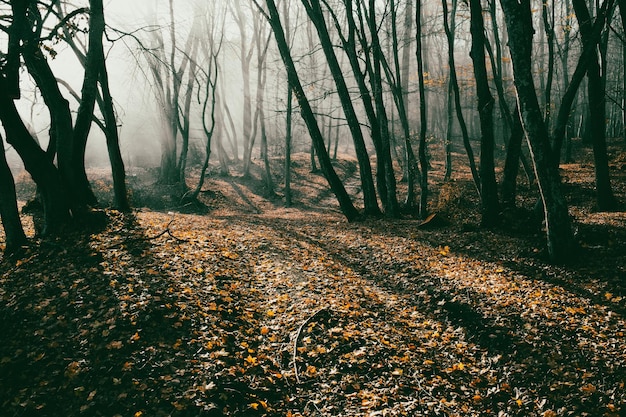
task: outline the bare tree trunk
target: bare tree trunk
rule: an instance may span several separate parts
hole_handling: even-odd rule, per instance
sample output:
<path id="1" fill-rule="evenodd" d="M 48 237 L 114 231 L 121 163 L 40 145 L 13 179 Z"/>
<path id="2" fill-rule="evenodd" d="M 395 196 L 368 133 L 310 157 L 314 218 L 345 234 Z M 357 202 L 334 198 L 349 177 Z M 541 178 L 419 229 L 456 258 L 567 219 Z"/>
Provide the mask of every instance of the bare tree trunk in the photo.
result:
<path id="1" fill-rule="evenodd" d="M 5 87 L 5 78 L 0 75 L 0 118 L 5 130 L 7 143 L 13 146 L 24 163 L 25 167 L 37 185 L 41 196 L 44 212 L 44 223 L 40 233 L 44 235 L 56 233 L 62 229 L 70 220 L 70 213 L 65 190 L 59 172 L 48 156 L 40 147 L 28 131 L 19 114 L 12 99 L 7 96 L 9 89 Z"/>
<path id="2" fill-rule="evenodd" d="M 246 23 L 246 18 L 241 7 L 241 0 L 236 0 L 234 3 L 235 12 L 234 16 L 238 27 L 240 36 L 240 52 L 243 89 L 243 119 L 242 132 L 244 152 L 243 155 L 243 177 L 249 176 L 252 153 L 252 149 L 254 144 L 254 137 L 252 134 L 252 109 L 250 81 L 250 66 L 252 57 L 254 50 L 254 43 L 248 45 L 248 41 Z"/>
<path id="3" fill-rule="evenodd" d="M 424 66 L 422 42 L 421 4 L 423 0 L 417 0 L 415 17 L 416 25 L 416 55 L 418 72 L 420 107 L 420 124 L 419 147 L 418 151 L 420 166 L 420 191 L 419 214 L 423 220 L 428 216 L 428 209 L 427 205 L 428 197 L 428 164 L 426 148 L 427 117 L 426 110 L 426 99 L 424 73 Z"/>
<path id="4" fill-rule="evenodd" d="M 292 207 L 291 174 L 291 161 L 292 129 L 292 108 L 293 92 L 292 88 L 288 86 L 287 100 L 286 121 L 285 148 L 285 163 L 284 167 L 285 185 L 284 193 L 285 195 L 285 203 L 286 207 Z"/>
<path id="5" fill-rule="evenodd" d="M 556 262 L 563 262 L 570 258 L 576 246 L 566 201 L 562 193 L 560 175 L 558 169 L 552 162 L 552 158 L 548 132 L 542 116 L 533 80 L 531 59 L 533 34 L 530 0 L 500 0 L 504 12 L 509 33 L 509 46 L 512 58 L 514 73 L 514 79 L 521 118 L 533 160 L 544 210 L 544 215 L 547 234 L 547 248 L 551 259 Z"/>
<path id="6" fill-rule="evenodd" d="M 102 61 L 103 66 L 100 73 L 100 82 L 102 93 L 102 99 L 101 110 L 103 114 L 106 130 L 105 134 L 109 159 L 111 165 L 114 194 L 113 208 L 125 212 L 130 210 L 130 206 L 126 184 L 126 177 L 125 168 L 119 144 L 119 137 L 116 118 L 113 105 L 113 100 L 110 92 L 108 74 L 105 60 Z"/>
<path id="7" fill-rule="evenodd" d="M 5 234 L 6 240 L 5 253 L 11 254 L 18 250 L 28 242 L 22 226 L 17 205 L 16 192 L 14 178 L 8 165 L 5 153 L 3 140 L 0 134 L 0 215 Z"/>
<path id="8" fill-rule="evenodd" d="M 486 64 L 485 47 L 485 30 L 480 0 L 470 0 L 470 28 L 472 40 L 470 55 L 472 59 L 478 99 L 478 110 L 480 119 L 481 137 L 480 171 L 481 187 L 481 226 L 486 227 L 491 227 L 498 223 L 499 211 L 497 184 L 495 176 L 494 155 L 495 141 L 493 129 L 493 110 L 495 99 L 491 96 Z"/>
<path id="9" fill-rule="evenodd" d="M 352 100 L 341 67 L 333 49 L 334 47 L 327 28 L 321 6 L 319 0 L 310 0 L 307 6 L 307 1 L 303 1 L 306 11 L 317 30 L 321 45 L 323 50 L 340 99 L 347 123 L 351 133 L 359 166 L 359 172 L 363 194 L 364 208 L 365 214 L 375 216 L 380 215 L 369 158 L 363 137 L 359 120 L 353 105 Z"/>
<path id="10" fill-rule="evenodd" d="M 602 70 L 597 52 L 593 53 L 587 68 L 588 93 L 590 116 L 590 130 L 594 156 L 596 180 L 596 199 L 599 211 L 614 211 L 618 206 L 612 190 L 610 176 L 606 140 L 606 101 L 605 97 L 606 89 L 606 62 L 602 62 Z M 591 17 L 587 6 L 583 0 L 573 0 L 573 4 L 579 24 L 584 43 L 595 43 L 593 39 Z M 601 38 L 598 49 L 602 56 L 602 45 L 604 41 Z M 606 19 L 609 23 L 612 12 L 610 10 Z"/>
<path id="11" fill-rule="evenodd" d="M 454 94 L 454 102 L 457 117 L 461 131 L 464 144 L 468 158 L 470 168 L 476 189 L 480 196 L 480 177 L 475 162 L 473 151 L 470 144 L 467 126 L 463 117 L 461 100 L 455 65 L 454 50 L 454 34 L 448 20 L 448 15 L 447 0 L 442 0 L 444 16 L 444 29 L 448 42 L 448 62 L 450 70 L 450 81 Z M 457 1 L 453 0 L 451 13 L 456 13 Z"/>
<path id="12" fill-rule="evenodd" d="M 281 56 L 286 68 L 290 85 L 293 89 L 300 106 L 302 116 L 309 131 L 323 171 L 331 189 L 337 197 L 341 210 L 348 221 L 354 221 L 359 217 L 359 213 L 353 204 L 343 184 L 334 169 L 325 146 L 324 140 L 316 120 L 297 73 L 289 47 L 287 43 L 281 21 L 274 0 L 266 0 L 265 2 L 270 14 L 266 16 L 272 28 Z"/>

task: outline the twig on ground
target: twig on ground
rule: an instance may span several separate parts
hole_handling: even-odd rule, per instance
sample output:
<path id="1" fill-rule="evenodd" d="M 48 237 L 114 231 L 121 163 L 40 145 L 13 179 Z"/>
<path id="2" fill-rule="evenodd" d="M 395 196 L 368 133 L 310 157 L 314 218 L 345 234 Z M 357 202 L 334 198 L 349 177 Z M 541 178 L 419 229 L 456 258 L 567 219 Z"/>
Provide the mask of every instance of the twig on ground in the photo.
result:
<path id="1" fill-rule="evenodd" d="M 293 345 L 293 349 L 292 356 L 293 366 L 295 373 L 296 384 L 299 384 L 300 382 L 297 366 L 297 349 L 299 340 L 301 336 L 302 330 L 305 326 L 311 322 L 311 321 L 322 313 L 328 311 L 328 307 L 323 307 L 307 318 L 299 327 L 296 333 Z"/>
<path id="2" fill-rule="evenodd" d="M 172 238 L 179 242 L 187 242 L 186 239 L 179 238 L 173 235 L 170 229 L 170 225 L 172 224 L 174 220 L 171 220 L 167 225 L 165 229 L 157 234 L 153 236 L 134 238 L 125 239 L 124 241 L 117 243 L 107 247 L 107 249 L 112 249 L 120 247 L 128 243 L 138 241 L 147 241 L 154 240 L 161 237 L 166 234 L 167 234 Z"/>

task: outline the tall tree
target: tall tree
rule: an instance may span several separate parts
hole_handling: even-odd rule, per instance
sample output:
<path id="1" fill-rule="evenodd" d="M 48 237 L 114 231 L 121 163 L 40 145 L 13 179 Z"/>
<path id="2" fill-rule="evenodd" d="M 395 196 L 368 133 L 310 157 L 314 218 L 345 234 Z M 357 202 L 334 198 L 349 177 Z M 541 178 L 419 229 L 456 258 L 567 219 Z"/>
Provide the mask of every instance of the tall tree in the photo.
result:
<path id="1" fill-rule="evenodd" d="M 415 17 L 416 25 L 416 53 L 419 85 L 420 113 L 419 157 L 421 175 L 420 180 L 420 194 L 419 213 L 421 218 L 426 218 L 428 214 L 427 202 L 428 200 L 428 164 L 426 147 L 427 145 L 426 138 L 427 126 L 426 103 L 424 71 L 424 55 L 422 39 L 422 0 L 417 0 Z"/>
<path id="2" fill-rule="evenodd" d="M 482 217 L 481 224 L 486 227 L 492 226 L 498 222 L 499 208 L 497 185 L 495 174 L 494 157 L 495 141 L 493 127 L 493 109 L 495 101 L 490 92 L 489 80 L 487 71 L 485 51 L 485 31 L 481 0 L 470 0 L 470 16 L 471 48 L 470 55 L 472 59 L 478 99 L 478 111 L 480 120 L 481 134 L 480 177 Z"/>
<path id="3" fill-rule="evenodd" d="M 338 59 L 333 48 L 333 44 L 328 31 L 321 5 L 319 0 L 301 0 L 309 17 L 315 26 L 332 76 L 334 80 L 348 126 L 350 130 L 355 148 L 359 167 L 359 171 L 363 193 L 364 209 L 366 215 L 379 215 L 380 211 L 377 200 L 368 153 L 365 144 L 359 120 L 353 105 L 351 96 Z"/>
<path id="4" fill-rule="evenodd" d="M 16 192 L 14 180 L 12 173 L 8 165 L 5 153 L 4 142 L 0 134 L 0 215 L 6 238 L 5 253 L 13 253 L 28 242 L 20 220 L 16 196 Z"/>
<path id="5" fill-rule="evenodd" d="M 617 206 L 617 201 L 614 196 L 611 185 L 606 140 L 606 67 L 602 70 L 600 59 L 601 59 L 600 42 L 596 42 L 598 46 L 594 48 L 594 53 L 591 54 L 587 69 L 587 82 L 590 117 L 590 124 L 596 175 L 596 200 L 599 209 L 603 211 L 615 210 Z M 589 10 L 584 0 L 573 0 L 573 6 L 578 20 L 583 42 L 595 44 L 593 37 L 593 24 Z M 609 10 L 609 15 L 613 13 Z M 605 32 L 610 29 L 606 28 Z"/>
<path id="6" fill-rule="evenodd" d="M 447 0 L 442 0 L 444 20 L 444 30 L 446 34 L 448 49 L 449 81 L 454 95 L 454 106 L 461 131 L 464 144 L 468 158 L 470 168 L 474 183 L 480 195 L 480 177 L 475 162 L 473 150 L 470 143 L 468 130 L 462 110 L 460 91 L 457 75 L 454 52 L 455 50 L 455 39 L 453 31 L 448 19 L 449 13 L 448 11 Z M 457 0 L 452 0 L 452 13 L 455 13 L 457 8 Z"/>
<path id="7" fill-rule="evenodd" d="M 500 0 L 507 24 L 509 44 L 513 66 L 515 88 L 522 122 L 526 135 L 534 165 L 544 210 L 544 218 L 547 234 L 547 246 L 550 257 L 553 261 L 560 262 L 565 261 L 570 258 L 576 246 L 566 201 L 562 193 L 560 175 L 558 169 L 552 162 L 552 151 L 550 144 L 548 132 L 538 100 L 534 83 L 532 71 L 533 27 L 530 0 Z"/>
<path id="8" fill-rule="evenodd" d="M 250 76 L 250 69 L 255 47 L 255 43 L 248 39 L 248 24 L 247 15 L 242 8 L 241 0 L 236 0 L 230 4 L 233 9 L 233 15 L 239 31 L 240 41 L 240 59 L 243 87 L 242 129 L 243 147 L 243 175 L 247 177 L 250 173 L 250 169 L 252 153 L 255 138 L 252 135 L 253 112 L 252 111 L 252 98 Z M 257 37 L 257 34 L 252 35 Z"/>
<path id="9" fill-rule="evenodd" d="M 331 189 L 337 197 L 341 210 L 345 217 L 350 221 L 356 220 L 359 216 L 359 212 L 354 206 L 343 184 L 334 169 L 330 158 L 326 149 L 323 137 L 316 119 L 311 108 L 309 101 L 306 96 L 296 69 L 289 46 L 286 39 L 282 23 L 274 0 L 265 0 L 268 12 L 263 11 L 260 5 L 253 0 L 261 13 L 263 13 L 270 24 L 282 59 L 287 71 L 289 83 L 294 92 L 300 106 L 301 114 L 309 131 L 322 169 Z"/>

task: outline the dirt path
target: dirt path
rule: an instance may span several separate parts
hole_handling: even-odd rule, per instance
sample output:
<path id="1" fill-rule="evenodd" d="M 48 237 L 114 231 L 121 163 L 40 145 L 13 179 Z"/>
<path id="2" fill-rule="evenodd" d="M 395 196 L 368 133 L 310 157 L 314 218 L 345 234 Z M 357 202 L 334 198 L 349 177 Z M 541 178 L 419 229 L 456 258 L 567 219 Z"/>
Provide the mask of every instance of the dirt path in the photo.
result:
<path id="1" fill-rule="evenodd" d="M 529 277 L 500 264 L 482 261 L 451 252 L 447 246 L 430 247 L 409 236 L 410 223 L 396 227 L 381 221 L 363 225 L 349 225 L 332 215 L 313 217 L 309 214 L 304 217 L 274 218 L 269 215 L 208 220 L 204 217 L 186 217 L 175 220 L 175 225 L 191 235 L 200 252 L 185 247 L 184 253 L 207 253 L 207 245 L 215 245 L 236 269 L 236 298 L 254 321 L 250 335 L 242 334 L 239 343 L 250 344 L 247 337 L 256 336 L 255 347 L 240 356 L 244 363 L 266 363 L 270 374 L 280 375 L 282 398 L 267 402 L 268 410 L 309 415 L 483 415 L 502 411 L 510 415 L 593 414 L 599 407 L 609 414 L 621 408 L 626 361 L 625 320 L 610 307 L 620 301 L 605 293 L 607 303 L 597 304 L 537 277 Z M 224 265 L 218 260 L 217 269 L 205 279 L 223 282 Z M 216 264 L 197 258 L 198 266 L 188 266 L 210 271 Z M 139 216 L 149 229 L 155 215 Z"/>

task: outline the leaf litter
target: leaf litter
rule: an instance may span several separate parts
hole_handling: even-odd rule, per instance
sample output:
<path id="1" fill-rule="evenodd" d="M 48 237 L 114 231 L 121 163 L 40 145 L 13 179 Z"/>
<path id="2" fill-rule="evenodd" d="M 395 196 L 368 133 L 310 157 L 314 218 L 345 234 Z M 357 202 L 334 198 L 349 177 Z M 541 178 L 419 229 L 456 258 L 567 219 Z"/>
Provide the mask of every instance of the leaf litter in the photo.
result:
<path id="1" fill-rule="evenodd" d="M 377 221 L 346 224 L 335 211 L 264 209 L 255 214 L 217 210 L 207 216 L 140 210 L 129 216 L 109 210 L 110 223 L 106 230 L 87 236 L 70 233 L 60 241 L 45 240 L 18 260 L 4 259 L 0 268 L 0 335 L 0 407 L 4 415 L 223 416 L 620 416 L 626 411 L 626 327 L 623 285 L 593 259 L 575 266 L 548 266 L 533 248 L 533 238 L 511 236 L 463 227 L 424 232 L 417 220 Z M 606 249 L 590 247 L 587 256 Z"/>

